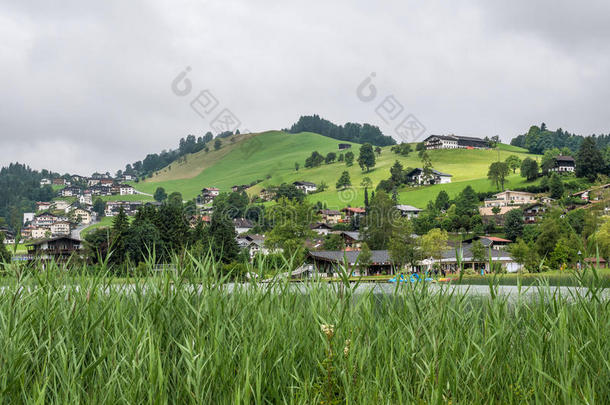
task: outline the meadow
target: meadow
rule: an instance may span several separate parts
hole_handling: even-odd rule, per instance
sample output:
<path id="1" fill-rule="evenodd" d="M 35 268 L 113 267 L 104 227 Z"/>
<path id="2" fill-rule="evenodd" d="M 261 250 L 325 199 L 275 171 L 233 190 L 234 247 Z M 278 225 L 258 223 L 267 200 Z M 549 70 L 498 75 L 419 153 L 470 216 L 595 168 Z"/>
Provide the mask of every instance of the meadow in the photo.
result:
<path id="1" fill-rule="evenodd" d="M 324 155 L 330 152 L 339 153 L 337 146 L 340 141 L 312 133 L 288 134 L 277 130 L 249 136 L 239 135 L 223 140 L 224 145 L 219 151 L 200 152 L 186 157 L 186 161 L 175 162 L 151 178 L 133 185 L 140 191 L 151 194 L 159 187 L 164 187 L 167 192 L 180 191 L 185 199 L 194 198 L 205 187 L 216 187 L 229 192 L 232 185 L 248 184 L 258 180 L 263 181 L 247 190 L 250 195 L 256 195 L 262 188 L 302 180 L 320 184 L 324 181 L 328 186 L 327 190 L 307 197 L 313 202 L 319 201 L 326 202 L 329 208 L 341 208 L 347 205 L 362 206 L 364 201 L 364 190 L 360 185 L 364 177 L 369 177 L 374 186 L 390 176 L 390 168 L 397 159 L 405 168 L 422 166 L 415 150 L 405 158 L 392 152 L 389 147 L 384 147 L 373 169 L 369 172 L 363 172 L 356 162 L 349 168 L 342 161 L 313 168 L 304 168 L 305 159 L 315 150 Z M 524 149 L 502 144 L 497 148 L 488 150 L 441 150 L 429 152 L 434 168 L 452 175 L 452 183 L 448 184 L 411 188 L 404 186 L 398 190 L 399 203 L 424 208 L 429 200 L 435 198 L 440 190 L 446 190 L 452 198 L 469 184 L 477 191 L 491 191 L 496 189 L 487 178 L 488 167 L 493 161 L 505 159 L 513 153 L 522 159 L 528 156 L 539 158 L 535 155 L 528 155 Z M 349 171 L 353 187 L 344 191 L 335 190 L 335 184 L 343 171 Z M 508 177 L 507 188 L 523 187 L 532 184 L 525 181 L 517 172 Z M 357 159 L 360 144 L 353 144 L 351 150 Z M 295 171 L 295 161 L 300 164 L 299 170 Z"/>
<path id="2" fill-rule="evenodd" d="M 369 403 L 610 403 L 610 299 L 596 287 L 564 295 L 542 286 L 533 295 L 507 297 L 494 294 L 493 285 L 488 296 L 472 296 L 426 285 L 397 285 L 393 294 L 356 293 L 357 284 L 347 283 L 294 285 L 280 281 L 272 284 L 226 284 L 214 263 L 192 259 L 174 263 L 177 271 L 132 280 L 124 284 L 53 265 L 29 271 L 11 264 L 4 275 L 13 281 L 0 292 L 0 402 L 5 403 L 124 403 L 293 403 L 297 404 Z"/>

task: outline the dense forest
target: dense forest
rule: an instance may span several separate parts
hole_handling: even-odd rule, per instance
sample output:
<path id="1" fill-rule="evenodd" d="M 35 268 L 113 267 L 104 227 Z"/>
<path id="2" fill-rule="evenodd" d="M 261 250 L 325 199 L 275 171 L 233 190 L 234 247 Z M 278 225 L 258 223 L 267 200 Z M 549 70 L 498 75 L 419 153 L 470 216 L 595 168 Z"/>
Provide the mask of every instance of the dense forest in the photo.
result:
<path id="1" fill-rule="evenodd" d="M 289 133 L 311 132 L 320 134 L 334 139 L 364 144 L 369 143 L 376 146 L 385 146 L 397 144 L 391 136 L 384 135 L 378 127 L 369 124 L 347 123 L 343 126 L 337 125 L 316 115 L 310 116 L 301 116 L 297 122 L 289 129 Z"/>
<path id="2" fill-rule="evenodd" d="M 584 136 L 572 134 L 560 128 L 552 131 L 547 128 L 545 123 L 541 123 L 540 127 L 536 126 L 532 126 L 526 134 L 519 135 L 511 140 L 511 145 L 526 148 L 532 153 L 539 154 L 544 154 L 545 151 L 555 148 L 560 149 L 567 148 L 574 152 L 578 150 L 585 137 Z M 610 134 L 592 135 L 599 150 L 610 146 Z"/>
<path id="3" fill-rule="evenodd" d="M 46 170 L 40 172 L 36 171 L 25 165 L 17 163 L 11 163 L 9 166 L 0 168 L 0 226 L 5 224 L 14 230 L 21 228 L 23 212 L 35 212 L 35 201 L 49 201 L 53 198 L 54 194 L 52 187 L 48 185 L 40 188 L 40 180 L 43 178 L 54 178 L 61 177 L 56 173 L 52 173 Z"/>

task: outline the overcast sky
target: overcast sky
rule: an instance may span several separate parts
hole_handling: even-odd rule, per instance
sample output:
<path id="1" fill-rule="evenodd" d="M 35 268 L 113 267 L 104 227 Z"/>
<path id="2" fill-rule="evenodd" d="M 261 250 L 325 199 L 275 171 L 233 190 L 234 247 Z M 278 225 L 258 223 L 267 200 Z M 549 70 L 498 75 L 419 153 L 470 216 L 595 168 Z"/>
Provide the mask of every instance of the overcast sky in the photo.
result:
<path id="1" fill-rule="evenodd" d="M 290 126 L 300 115 L 316 113 L 335 122 L 368 122 L 380 126 L 385 133 L 394 136 L 395 120 L 386 124 L 375 109 L 389 95 L 403 106 L 399 119 L 412 113 L 430 134 L 449 133 L 482 137 L 498 135 L 505 140 L 526 131 L 529 126 L 544 121 L 552 129 L 559 127 L 581 134 L 610 133 L 609 97 L 610 93 L 610 1 L 581 2 L 565 1 L 357 1 L 173 0 L 35 1 L 21 0 L 0 2 L 0 166 L 16 161 L 61 172 L 88 174 L 96 170 L 114 171 L 149 154 L 176 147 L 179 139 L 188 134 L 203 135 L 219 112 L 228 108 L 241 123 L 240 127 L 254 132 Z M 372 73 L 376 97 L 367 103 L 357 96 L 357 87 Z M 189 66 L 190 93 L 184 80 L 172 88 L 173 80 Z M 210 113 L 198 115 L 189 104 L 195 99 L 201 113 L 203 104 Z M 199 96 L 204 89 L 217 100 L 217 104 Z"/>

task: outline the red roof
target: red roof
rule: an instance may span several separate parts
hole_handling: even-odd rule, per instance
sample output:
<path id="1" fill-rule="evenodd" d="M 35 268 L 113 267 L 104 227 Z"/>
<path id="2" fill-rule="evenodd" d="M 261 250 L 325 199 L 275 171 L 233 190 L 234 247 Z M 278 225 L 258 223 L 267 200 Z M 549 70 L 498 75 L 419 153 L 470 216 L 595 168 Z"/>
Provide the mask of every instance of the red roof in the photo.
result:
<path id="1" fill-rule="evenodd" d="M 347 207 L 342 210 L 343 211 L 357 213 L 362 214 L 360 213 L 365 213 L 365 209 L 357 207 Z"/>

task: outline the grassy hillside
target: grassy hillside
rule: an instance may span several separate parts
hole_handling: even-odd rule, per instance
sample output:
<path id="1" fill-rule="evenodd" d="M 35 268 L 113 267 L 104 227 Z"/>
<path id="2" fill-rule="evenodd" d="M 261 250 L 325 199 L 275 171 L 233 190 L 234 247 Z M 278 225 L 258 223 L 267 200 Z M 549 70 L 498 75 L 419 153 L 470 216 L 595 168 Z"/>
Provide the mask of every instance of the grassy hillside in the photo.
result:
<path id="1" fill-rule="evenodd" d="M 203 187 L 216 187 L 228 192 L 233 184 L 248 184 L 258 179 L 265 180 L 248 190 L 249 194 L 256 194 L 264 187 L 301 180 L 319 183 L 323 181 L 329 185 L 329 190 L 308 196 L 311 201 L 324 201 L 331 207 L 342 207 L 348 204 L 354 206 L 363 204 L 363 191 L 359 185 L 364 177 L 370 177 L 375 186 L 381 180 L 389 177 L 389 169 L 398 159 L 404 167 L 418 167 L 422 165 L 415 151 L 406 158 L 390 152 L 390 147 L 383 148 L 382 153 L 377 159 L 376 167 L 368 173 L 362 172 L 357 164 L 348 168 L 342 161 L 307 170 L 303 167 L 305 159 L 315 150 L 324 155 L 332 151 L 338 153 L 338 141 L 312 133 L 288 134 L 276 130 L 256 135 L 237 136 L 233 143 L 230 139 L 224 140 L 224 147 L 220 151 L 201 152 L 187 156 L 186 162 L 173 164 L 152 178 L 134 185 L 138 190 L 152 194 L 157 187 L 164 187 L 167 192 L 180 191 L 186 200 L 195 197 Z M 524 149 L 501 144 L 496 150 L 442 150 L 430 152 L 434 168 L 453 175 L 451 184 L 412 188 L 403 187 L 399 191 L 399 203 L 414 205 L 421 208 L 441 190 L 446 190 L 452 197 L 469 184 L 478 191 L 486 191 L 495 189 L 485 176 L 490 163 L 514 154 L 522 158 L 529 156 Z M 353 188 L 339 192 L 335 189 L 336 181 L 344 169 L 350 173 Z M 512 188 L 527 185 L 518 172 L 510 176 L 507 186 Z M 353 144 L 352 150 L 357 157 L 359 145 Z M 295 171 L 295 161 L 301 165 L 299 172 Z"/>

